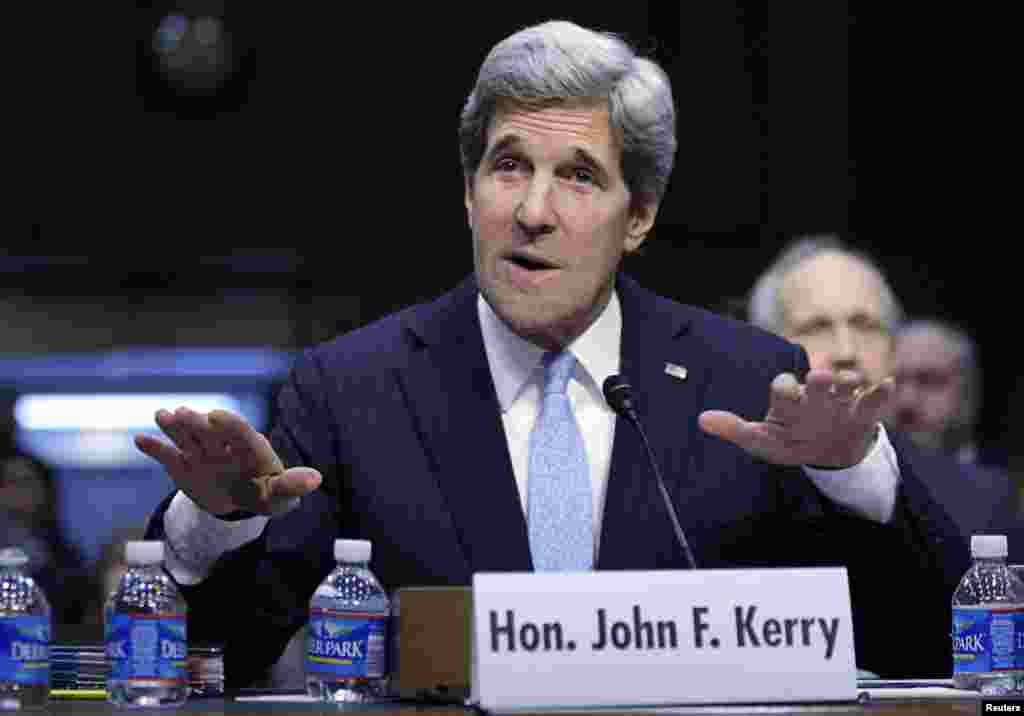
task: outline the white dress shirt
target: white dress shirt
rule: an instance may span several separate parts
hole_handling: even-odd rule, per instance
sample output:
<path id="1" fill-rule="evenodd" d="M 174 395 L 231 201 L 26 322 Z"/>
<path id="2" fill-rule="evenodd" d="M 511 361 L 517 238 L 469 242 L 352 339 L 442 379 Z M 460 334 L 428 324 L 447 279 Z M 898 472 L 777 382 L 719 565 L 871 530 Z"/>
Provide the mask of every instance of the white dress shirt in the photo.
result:
<path id="1" fill-rule="evenodd" d="M 578 360 L 567 390 L 583 439 L 591 474 L 593 502 L 595 565 L 597 561 L 605 495 L 609 475 L 616 416 L 603 398 L 603 380 L 619 371 L 622 322 L 621 305 L 614 292 L 608 305 L 590 327 L 568 347 Z M 512 466 L 524 514 L 527 506 L 528 454 L 529 436 L 538 413 L 543 380 L 542 349 L 517 336 L 500 320 L 481 295 L 478 299 L 478 310 L 485 349 L 501 410 Z M 171 501 L 164 518 L 168 546 L 165 564 L 179 583 L 196 584 L 205 578 L 216 559 L 223 553 L 257 539 L 270 518 L 262 516 L 231 522 L 221 520 L 200 508 L 181 491 Z M 892 516 L 899 479 L 898 460 L 882 425 L 874 448 L 860 464 L 843 470 L 822 470 L 803 467 L 806 474 L 827 497 L 869 519 L 885 524 Z"/>

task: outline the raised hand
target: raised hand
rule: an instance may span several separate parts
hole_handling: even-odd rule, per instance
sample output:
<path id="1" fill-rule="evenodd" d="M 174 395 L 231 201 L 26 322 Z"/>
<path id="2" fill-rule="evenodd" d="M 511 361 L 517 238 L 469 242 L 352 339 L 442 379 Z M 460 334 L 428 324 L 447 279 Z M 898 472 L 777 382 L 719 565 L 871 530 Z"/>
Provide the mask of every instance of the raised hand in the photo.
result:
<path id="1" fill-rule="evenodd" d="M 314 469 L 302 467 L 286 469 L 267 439 L 242 418 L 228 411 L 216 410 L 203 414 L 180 406 L 174 413 L 162 409 L 156 413 L 156 423 L 173 444 L 169 445 L 154 436 L 140 434 L 135 436 L 135 444 L 141 451 L 161 464 L 178 487 L 203 509 L 213 514 L 222 515 L 240 510 L 269 515 L 279 510 L 292 499 L 315 489 L 321 482 L 321 475 Z"/>
<path id="2" fill-rule="evenodd" d="M 750 422 L 730 412 L 713 410 L 702 412 L 697 421 L 702 429 L 736 444 L 748 452 L 774 464 L 801 465 L 830 468 L 846 468 L 860 463 L 873 445 L 878 424 L 893 393 L 894 381 L 890 378 L 874 385 L 866 385 L 860 374 L 850 371 L 811 370 L 803 386 L 790 374 L 779 374 L 770 386 L 770 409 L 762 422 Z"/>

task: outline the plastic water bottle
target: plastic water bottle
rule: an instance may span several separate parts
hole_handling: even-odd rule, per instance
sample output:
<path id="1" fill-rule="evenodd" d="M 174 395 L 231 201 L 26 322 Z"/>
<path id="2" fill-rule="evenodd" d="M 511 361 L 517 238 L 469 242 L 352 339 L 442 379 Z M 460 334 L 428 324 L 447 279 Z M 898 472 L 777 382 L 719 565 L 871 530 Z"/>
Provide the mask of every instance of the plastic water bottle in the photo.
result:
<path id="1" fill-rule="evenodd" d="M 42 590 L 23 569 L 29 558 L 22 549 L 10 547 L 0 550 L 0 711 L 41 708 L 48 704 L 50 681 L 49 649 L 51 636 L 51 608 Z"/>
<path id="2" fill-rule="evenodd" d="M 961 580 L 952 597 L 952 618 L 953 682 L 956 687 L 979 692 L 984 695 L 997 696 L 1018 693 L 1021 687 L 1023 649 L 1018 648 L 1018 642 L 1024 635 L 1024 583 L 1006 566 L 1007 538 L 1003 535 L 974 535 L 971 539 L 972 564 Z"/>
<path id="3" fill-rule="evenodd" d="M 129 541 L 125 547 L 125 556 L 129 569 L 122 577 L 117 588 L 105 604 L 105 644 L 109 674 L 107 682 L 108 701 L 118 706 L 147 708 L 177 706 L 185 702 L 189 691 L 187 676 L 186 604 L 175 584 L 161 569 L 164 544 L 160 541 Z"/>
<path id="4" fill-rule="evenodd" d="M 338 539 L 334 544 L 334 555 L 338 565 L 321 583 L 311 599 L 306 644 L 306 682 L 308 694 L 323 701 L 364 703 L 385 700 L 388 696 L 388 639 L 390 620 L 390 602 L 383 588 L 368 566 L 371 554 L 370 541 Z"/>

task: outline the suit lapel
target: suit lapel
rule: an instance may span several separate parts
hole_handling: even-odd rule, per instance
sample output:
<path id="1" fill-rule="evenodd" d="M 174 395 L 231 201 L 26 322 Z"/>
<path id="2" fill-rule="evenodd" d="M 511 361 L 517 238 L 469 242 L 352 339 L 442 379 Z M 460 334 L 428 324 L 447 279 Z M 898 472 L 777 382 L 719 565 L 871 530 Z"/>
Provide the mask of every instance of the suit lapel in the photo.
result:
<path id="1" fill-rule="evenodd" d="M 524 571 L 532 569 L 526 525 L 513 472 L 499 406 L 484 346 L 477 311 L 477 287 L 471 278 L 448 295 L 429 305 L 415 308 L 406 316 L 406 326 L 417 336 L 408 363 L 399 376 L 424 447 L 432 463 L 441 490 L 450 509 L 461 545 L 471 571 Z"/>
<path id="2" fill-rule="evenodd" d="M 639 415 L 685 532 L 689 519 L 679 497 L 697 488 L 689 443 L 695 438 L 696 422 L 708 373 L 705 357 L 687 339 L 689 321 L 678 307 L 650 293 L 622 275 L 617 285 L 623 312 L 621 372 L 631 383 L 637 398 Z M 639 569 L 680 568 L 685 564 L 643 445 L 634 427 L 622 417 L 617 419 L 603 518 L 598 567 L 602 569 Z M 667 362 L 687 369 L 684 379 L 666 372 Z M 691 546 L 699 563 L 699 546 L 691 542 Z"/>

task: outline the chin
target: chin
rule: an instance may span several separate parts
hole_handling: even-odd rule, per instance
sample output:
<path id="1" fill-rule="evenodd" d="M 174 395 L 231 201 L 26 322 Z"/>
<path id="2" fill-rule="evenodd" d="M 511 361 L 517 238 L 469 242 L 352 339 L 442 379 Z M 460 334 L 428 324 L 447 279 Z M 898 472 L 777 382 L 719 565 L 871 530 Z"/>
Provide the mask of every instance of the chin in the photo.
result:
<path id="1" fill-rule="evenodd" d="M 496 314 L 514 333 L 530 342 L 548 349 L 556 349 L 562 347 L 566 341 L 560 337 L 567 333 L 564 329 L 560 330 L 559 326 L 565 326 L 568 322 L 565 318 L 552 313 L 546 301 L 529 297 L 514 297 L 509 300 L 489 301 Z"/>
<path id="2" fill-rule="evenodd" d="M 559 339 L 560 333 L 557 329 L 557 324 L 537 317 L 537 315 L 524 315 L 520 312 L 515 312 L 507 317 L 502 317 L 506 324 L 519 336 L 535 344 L 550 350 L 563 347 L 564 341 Z"/>

